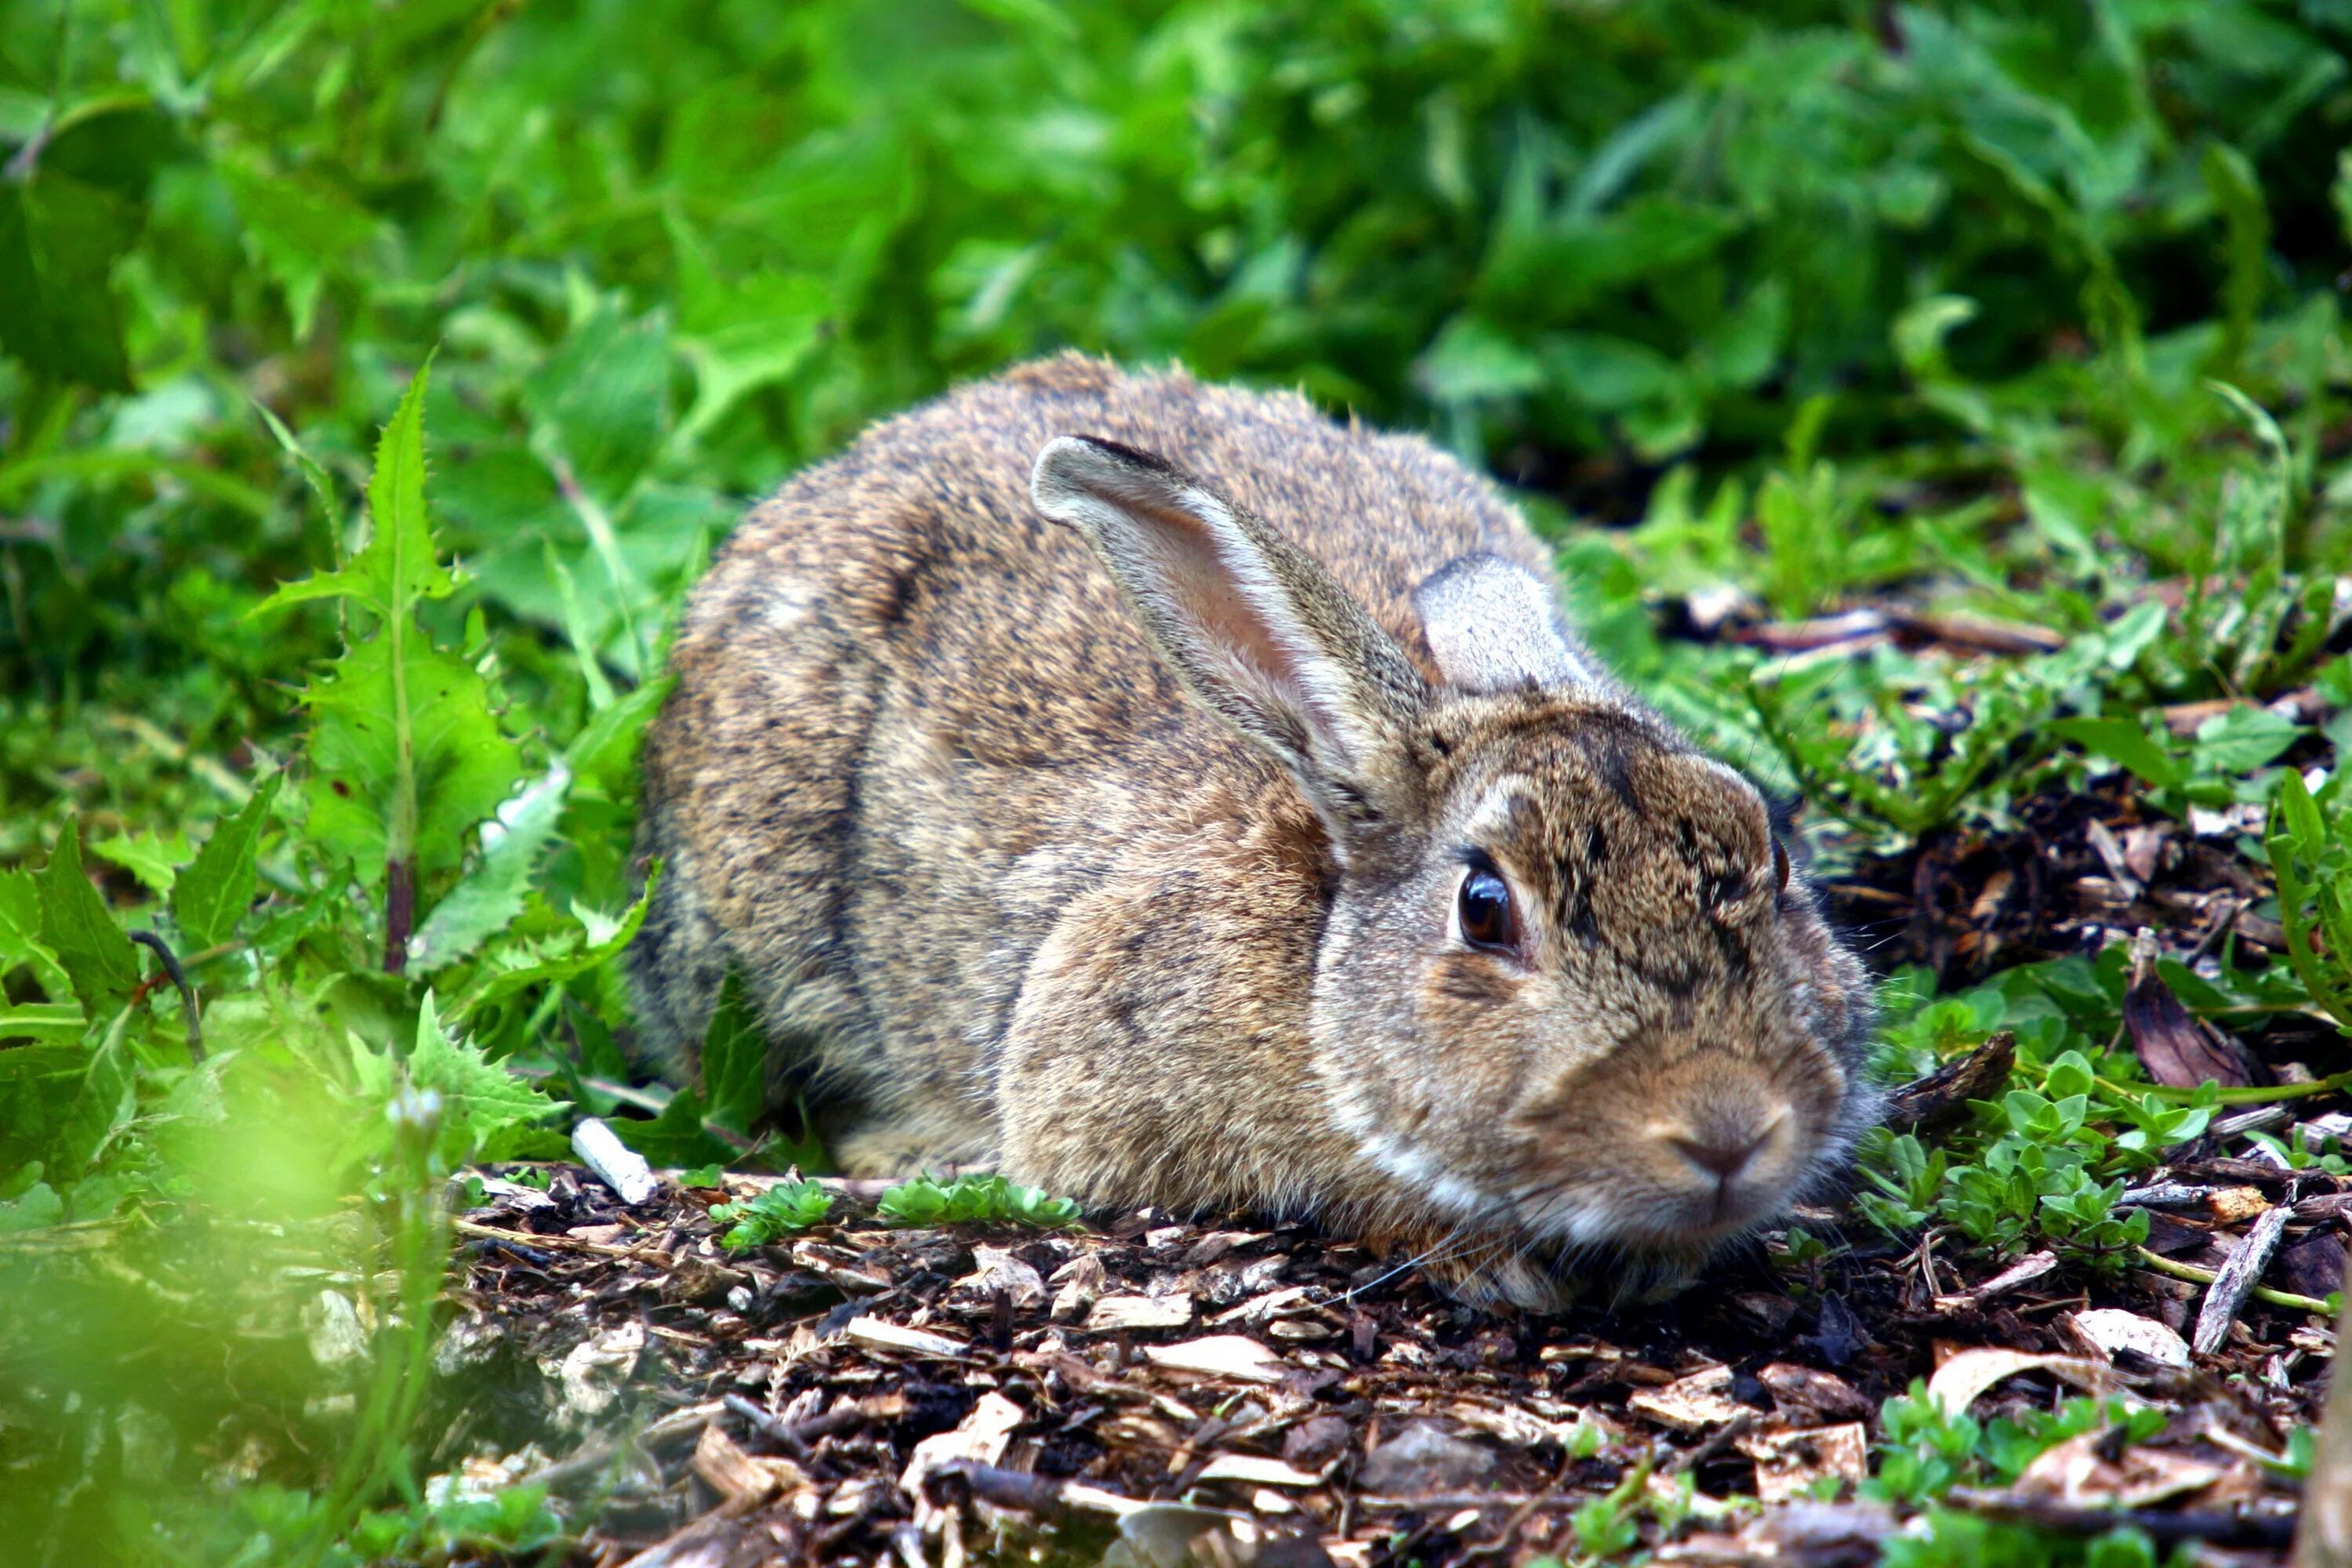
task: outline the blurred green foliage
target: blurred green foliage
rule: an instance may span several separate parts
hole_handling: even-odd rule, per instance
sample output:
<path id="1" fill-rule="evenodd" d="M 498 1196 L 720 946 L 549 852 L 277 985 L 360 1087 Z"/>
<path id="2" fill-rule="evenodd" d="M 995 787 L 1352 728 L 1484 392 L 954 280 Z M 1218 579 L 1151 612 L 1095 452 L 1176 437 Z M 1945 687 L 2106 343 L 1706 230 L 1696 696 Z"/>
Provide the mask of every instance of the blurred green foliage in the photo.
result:
<path id="1" fill-rule="evenodd" d="M 626 867 L 636 748 L 682 595 L 745 501 L 895 408 L 1013 359 L 1068 345 L 1274 385 L 1436 437 L 1517 487 L 1560 553 L 1591 639 L 1665 709 L 1869 848 L 2012 819 L 2024 795 L 2124 768 L 2170 813 L 2285 798 L 2272 836 L 2294 965 L 2169 980 L 2200 1010 L 2348 1006 L 2329 873 L 2347 854 L 2333 763 L 2352 679 L 2339 658 L 2352 380 L 2338 300 L 2352 214 L 2352 7 L 2338 0 L 1371 0 L 1055 5 L 1039 1 L 0 0 L 0 1289 L 45 1306 L 0 1328 L 0 1531 L 40 1561 L 317 1562 L 544 1542 L 561 1524 L 534 1493 L 472 1500 L 424 1485 L 461 1458 L 420 1426 L 445 1233 L 436 1193 L 459 1161 L 554 1151 L 560 1114 L 612 1114 L 656 1161 L 804 1163 L 815 1151 L 761 1143 L 761 1047 L 739 997 L 720 1012 L 697 1092 L 630 1087 L 614 960 L 643 909 Z M 1943 1154 L 1881 1148 L 1876 1219 L 1948 1218 L 1987 1247 L 2053 1240 L 2091 1259 L 2128 1247 L 2111 1195 L 2199 1113 L 2154 1101 L 2104 1047 L 2119 977 L 2054 969 L 2000 993 L 2048 992 L 2011 1098 Z M 1895 645 L 1823 659 L 1660 636 L 1661 624 L 1710 595 L 1791 620 L 1888 595 L 2058 632 L 2059 650 L 1988 660 Z M 2173 741 L 2147 708 L 2307 683 L 2340 715 L 2318 725 L 2252 710 Z M 1901 1015 L 1888 1050 L 1922 1068 L 1991 1026 L 1984 994 Z M 990 1192 L 978 1210 L 1060 1223 L 1049 1199 Z M 149 938 L 175 953 L 204 1005 L 199 1035 Z M 907 1214 L 957 1211 L 958 1187 L 915 1186 Z"/>

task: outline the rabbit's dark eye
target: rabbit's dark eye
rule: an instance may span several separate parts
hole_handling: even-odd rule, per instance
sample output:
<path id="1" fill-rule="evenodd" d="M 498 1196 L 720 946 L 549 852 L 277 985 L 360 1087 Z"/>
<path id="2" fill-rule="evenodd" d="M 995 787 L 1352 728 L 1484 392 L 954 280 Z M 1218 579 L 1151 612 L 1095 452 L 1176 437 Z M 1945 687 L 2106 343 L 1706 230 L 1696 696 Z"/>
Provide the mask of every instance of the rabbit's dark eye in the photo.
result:
<path id="1" fill-rule="evenodd" d="M 1774 869 L 1778 890 L 1785 892 L 1790 880 L 1791 869 L 1790 858 L 1784 847 L 1776 839 L 1773 844 Z"/>
<path id="2" fill-rule="evenodd" d="M 1475 865 L 1467 870 L 1459 888 L 1457 901 L 1461 930 L 1465 940 L 1475 946 L 1508 950 L 1516 945 L 1517 935 L 1509 889 L 1502 877 L 1490 868 Z"/>

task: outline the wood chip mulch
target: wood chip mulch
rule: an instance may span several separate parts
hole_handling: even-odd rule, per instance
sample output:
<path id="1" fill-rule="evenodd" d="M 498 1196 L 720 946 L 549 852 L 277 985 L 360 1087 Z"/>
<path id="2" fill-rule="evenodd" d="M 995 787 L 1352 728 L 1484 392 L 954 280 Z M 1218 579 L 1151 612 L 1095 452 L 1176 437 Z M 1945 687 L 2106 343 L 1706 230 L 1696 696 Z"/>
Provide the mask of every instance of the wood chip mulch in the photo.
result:
<path id="1" fill-rule="evenodd" d="M 835 1182 L 834 1221 L 780 1245 L 730 1254 L 705 1210 L 729 1194 L 663 1186 L 634 1209 L 578 1167 L 537 1165 L 487 1173 L 488 1204 L 463 1215 L 461 1312 L 440 1345 L 439 1485 L 467 1491 L 536 1480 L 580 1526 L 572 1562 L 639 1568 L 747 1568 L 747 1564 L 1029 1563 L 1341 1564 L 1509 1563 L 1571 1551 L 1573 1511 L 1605 1493 L 1664 1500 L 1633 1511 L 1664 1562 L 1869 1563 L 1905 1512 L 1855 1499 L 1879 1436 L 1879 1404 L 1918 1377 L 1980 1421 L 2049 1407 L 2077 1390 L 2119 1393 L 2168 1413 L 2165 1436 L 2126 1447 L 2115 1429 L 2091 1431 L 2046 1453 L 2005 1489 L 1954 1492 L 1958 1507 L 2087 1534 L 2127 1519 L 2162 1541 L 2196 1541 L 2210 1562 L 2281 1562 L 2297 1495 L 2275 1465 L 2293 1430 L 2315 1421 L 2334 1339 L 2325 1318 L 2250 1299 L 2222 1318 L 2212 1354 L 2192 1353 L 2208 1288 L 2141 1268 L 2087 1283 L 2041 1254 L 2007 1266 L 1955 1264 L 1930 1237 L 1906 1252 L 1849 1226 L 1853 1250 L 1804 1265 L 1773 1239 L 1672 1302 L 1539 1319 L 1471 1310 L 1360 1248 L 1295 1226 L 1187 1225 L 1146 1209 L 1057 1234 L 1009 1226 L 896 1229 L 871 1217 L 881 1184 Z M 2155 1251 L 2193 1266 L 2266 1245 L 2265 1282 L 2301 1292 L 2338 1287 L 2346 1258 L 2344 1184 L 2224 1161 L 2166 1169 L 2133 1195 L 2153 1213 Z M 730 1176 L 738 1199 L 762 1179 Z M 1834 1234 L 1833 1215 L 1799 1218 Z"/>

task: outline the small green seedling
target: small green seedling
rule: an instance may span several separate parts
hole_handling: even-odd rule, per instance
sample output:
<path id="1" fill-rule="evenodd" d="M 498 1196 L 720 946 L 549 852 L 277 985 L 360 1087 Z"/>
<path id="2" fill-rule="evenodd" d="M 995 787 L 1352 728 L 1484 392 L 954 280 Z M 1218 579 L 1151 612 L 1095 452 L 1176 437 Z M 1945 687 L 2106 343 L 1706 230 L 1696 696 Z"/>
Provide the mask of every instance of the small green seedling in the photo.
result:
<path id="1" fill-rule="evenodd" d="M 709 1212 L 715 1222 L 731 1226 L 721 1237 L 722 1245 L 733 1252 L 774 1243 L 791 1233 L 805 1230 L 822 1222 L 829 1213 L 833 1197 L 822 1185 L 811 1180 L 782 1182 L 745 1202 L 715 1205 Z"/>
<path id="2" fill-rule="evenodd" d="M 882 1216 L 893 1224 L 918 1226 L 951 1223 L 1011 1221 L 1040 1228 L 1063 1228 L 1076 1223 L 1082 1211 L 1075 1201 L 1051 1197 L 1041 1188 L 1014 1186 L 1001 1175 L 966 1175 L 942 1185 L 927 1174 L 887 1191 L 877 1205 Z"/>

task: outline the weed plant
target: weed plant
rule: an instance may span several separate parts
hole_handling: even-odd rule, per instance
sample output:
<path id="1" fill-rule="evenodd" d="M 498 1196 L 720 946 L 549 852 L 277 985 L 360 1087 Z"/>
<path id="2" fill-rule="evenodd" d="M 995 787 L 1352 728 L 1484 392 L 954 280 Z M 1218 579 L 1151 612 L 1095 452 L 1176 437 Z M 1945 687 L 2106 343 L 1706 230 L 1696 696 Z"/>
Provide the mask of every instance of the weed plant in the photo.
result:
<path id="1" fill-rule="evenodd" d="M 27 1563 L 324 1563 L 544 1547 L 568 1525 L 538 1493 L 469 1494 L 433 1409 L 452 1173 L 467 1162 L 562 1154 L 569 1118 L 604 1115 L 659 1165 L 821 1169 L 822 1148 L 764 1125 L 762 1049 L 740 990 L 723 999 L 693 1091 L 636 1083 L 616 963 L 646 906 L 627 862 L 638 743 L 682 595 L 745 503 L 877 417 L 959 379 L 1065 345 L 1304 391 L 1332 410 L 1426 429 L 1516 489 L 1559 552 L 1587 635 L 1664 709 L 1808 809 L 1825 868 L 2017 823 L 2030 800 L 2125 773 L 2158 814 L 2241 813 L 2232 851 L 2275 877 L 2288 962 L 2163 966 L 2186 1006 L 2225 1023 L 2309 1011 L 2352 1026 L 2344 797 L 2347 342 L 2337 301 L 2352 202 L 2346 19 L 2327 5 L 1645 0 L 1615 5 L 811 0 L 810 4 L 358 7 L 334 0 L 0 0 L 0 1534 Z M 2014 1080 L 1941 1142 L 1883 1136 L 1867 1153 L 1867 1218 L 1996 1255 L 2047 1245 L 2087 1270 L 2116 1268 L 2140 1240 L 2115 1198 L 2231 1097 L 2151 1085 L 2115 1043 L 2126 973 L 2114 952 L 2012 971 L 1954 997 L 1897 976 L 1881 1065 L 1907 1074 L 2015 1029 Z M 1789 622 L 1871 604 L 2055 633 L 2053 651 L 1984 659 L 1935 644 L 1801 655 L 1659 631 L 1708 602 Z M 2059 1426 L 1988 1442 L 1890 1413 L 1880 1484 L 1932 1503 L 1927 1464 L 1991 1477 Z M 2012 1528 L 1946 1515 L 1895 1550 L 1914 1564 L 2043 1562 Z M 1068 1218 L 1045 1196 L 953 1184 L 901 1188 L 899 1218 Z M 1588 1555 L 1623 1551 L 1626 1507 L 1577 1517 Z M 788 1229 L 815 1201 L 781 1187 L 735 1218 Z M 2156 710 L 2242 699 L 2181 738 Z M 2122 1535 L 2080 1549 L 2103 1568 L 2153 1556 Z"/>

